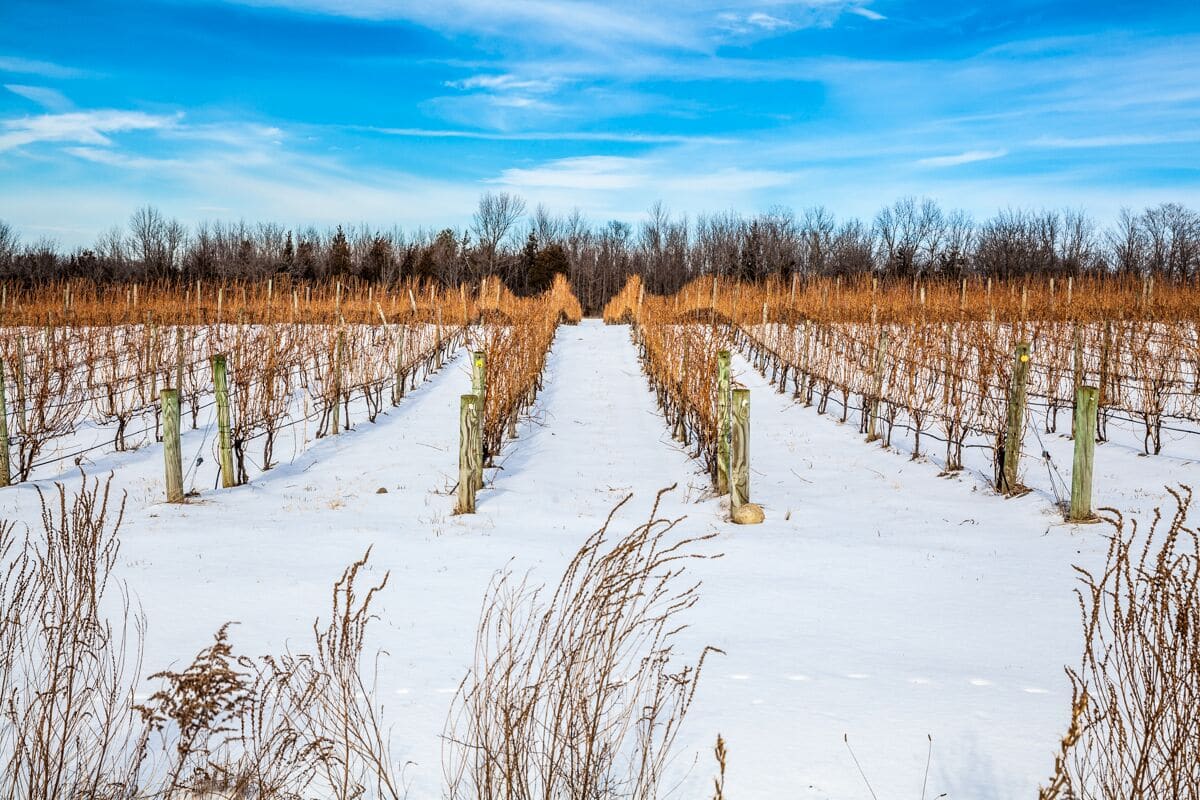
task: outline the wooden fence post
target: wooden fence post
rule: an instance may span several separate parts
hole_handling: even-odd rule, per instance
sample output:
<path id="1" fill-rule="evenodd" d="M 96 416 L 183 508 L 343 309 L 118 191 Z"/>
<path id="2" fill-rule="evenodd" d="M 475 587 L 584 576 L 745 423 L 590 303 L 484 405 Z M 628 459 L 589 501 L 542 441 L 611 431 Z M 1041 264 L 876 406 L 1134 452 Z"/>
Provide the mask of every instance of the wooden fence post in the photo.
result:
<path id="1" fill-rule="evenodd" d="M 163 446 L 165 466 L 166 499 L 168 503 L 184 503 L 182 466 L 180 440 L 180 408 L 179 391 L 175 389 L 163 389 L 160 394 L 163 422 Z"/>
<path id="2" fill-rule="evenodd" d="M 718 395 L 717 400 L 718 434 L 717 483 L 716 489 L 721 495 L 730 492 L 730 436 L 731 432 L 730 407 L 730 371 L 731 355 L 729 350 L 721 350 L 718 354 Z"/>
<path id="3" fill-rule="evenodd" d="M 1092 486 L 1096 425 L 1096 413 L 1098 394 L 1097 388 L 1088 386 L 1080 386 L 1076 392 L 1074 413 L 1075 433 L 1069 520 L 1079 522 L 1095 519 L 1092 509 Z"/>
<path id="4" fill-rule="evenodd" d="M 342 393 L 342 371 L 345 343 L 345 333 L 343 328 L 338 333 L 335 345 L 333 372 L 333 389 L 332 432 L 335 436 L 341 432 L 341 421 L 340 417 Z"/>
<path id="5" fill-rule="evenodd" d="M 730 462 L 730 481 L 731 507 L 735 509 L 750 500 L 749 481 L 749 419 L 750 391 L 745 388 L 736 388 L 732 390 L 731 415 Z"/>
<path id="6" fill-rule="evenodd" d="M 185 369 L 185 355 L 183 331 L 181 326 L 176 326 L 176 357 L 177 362 L 176 367 L 175 388 L 179 390 L 182 396 L 183 382 Z"/>
<path id="7" fill-rule="evenodd" d="M 15 418 L 18 426 L 18 433 L 24 436 L 28 431 L 28 421 L 26 413 L 26 394 L 25 387 L 26 383 L 25 364 L 25 333 L 18 333 L 16 342 L 17 354 L 14 377 L 15 381 L 15 401 L 17 405 Z"/>
<path id="8" fill-rule="evenodd" d="M 734 388 L 732 392 L 731 408 L 730 467 L 730 495 L 731 517 L 734 522 L 740 524 L 757 524 L 763 520 L 763 513 L 760 507 L 750 502 L 749 471 L 749 430 L 750 390 L 745 388 Z"/>
<path id="9" fill-rule="evenodd" d="M 438 344 L 436 351 L 436 361 L 437 365 L 436 369 L 439 370 L 444 366 L 444 351 L 441 345 L 443 336 L 442 313 L 440 305 L 437 309 L 436 324 L 435 332 L 436 336 L 435 340 Z"/>
<path id="10" fill-rule="evenodd" d="M 460 427 L 459 472 L 456 513 L 463 514 L 475 513 L 475 496 L 477 489 L 477 477 L 482 471 L 477 442 L 480 438 L 480 406 L 478 396 L 473 393 L 462 395 L 460 399 Z"/>
<path id="11" fill-rule="evenodd" d="M 5 385 L 6 381 L 4 361 L 0 358 L 0 487 L 9 486 L 11 481 L 11 472 Z"/>
<path id="12" fill-rule="evenodd" d="M 392 394 L 392 406 L 398 405 L 404 394 L 404 385 L 406 378 L 403 371 L 404 363 L 404 352 L 406 345 L 407 327 L 401 323 L 400 330 L 399 344 L 395 363 L 394 384 Z"/>
<path id="13" fill-rule="evenodd" d="M 479 465 L 476 471 L 476 488 L 481 489 L 483 485 L 482 477 L 484 428 L 486 421 L 486 398 L 487 390 L 486 367 L 486 353 L 482 351 L 474 351 L 472 358 L 472 391 L 478 399 L 478 407 L 479 423 L 476 433 L 476 447 Z"/>
<path id="14" fill-rule="evenodd" d="M 214 385 L 214 392 L 217 409 L 218 439 L 218 454 L 223 488 L 230 488 L 236 485 L 231 442 L 231 420 L 227 376 L 227 358 L 223 353 L 211 357 L 211 363 Z"/>
<path id="15" fill-rule="evenodd" d="M 880 412 L 882 390 L 884 378 L 885 354 L 889 339 L 887 329 L 881 327 L 877 339 L 873 369 L 872 386 L 872 393 L 869 401 L 866 442 L 873 442 L 880 438 L 878 431 L 878 423 Z"/>
<path id="16" fill-rule="evenodd" d="M 1076 321 L 1072 327 L 1073 353 L 1073 389 L 1078 403 L 1078 392 L 1084 381 L 1084 367 L 1082 337 L 1079 325 Z M 1076 416 L 1073 413 L 1071 437 L 1076 435 Z"/>
<path id="17" fill-rule="evenodd" d="M 1106 441 L 1106 427 L 1103 408 L 1109 404 L 1110 362 L 1113 340 L 1112 320 L 1106 320 L 1103 327 L 1099 371 L 1097 410 L 1097 434 L 1100 441 Z"/>
<path id="18" fill-rule="evenodd" d="M 1024 429 L 1030 354 L 1030 345 L 1026 341 L 1015 346 L 1013 365 L 1009 388 L 1005 438 L 1000 483 L 996 489 L 1010 496 L 1019 492 L 1018 473 Z"/>

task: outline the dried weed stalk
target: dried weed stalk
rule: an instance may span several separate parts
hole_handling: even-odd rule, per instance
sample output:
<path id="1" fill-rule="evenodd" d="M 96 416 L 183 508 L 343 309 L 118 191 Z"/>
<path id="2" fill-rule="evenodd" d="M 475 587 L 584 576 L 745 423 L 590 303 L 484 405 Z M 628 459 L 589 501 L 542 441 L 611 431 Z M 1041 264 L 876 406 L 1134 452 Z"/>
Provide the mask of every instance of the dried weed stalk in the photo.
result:
<path id="1" fill-rule="evenodd" d="M 497 576 L 485 597 L 477 637 L 475 663 L 461 685 L 446 725 L 444 759 L 448 798 L 523 800 L 527 798 L 656 798 L 679 726 L 689 710 L 706 656 L 715 648 L 705 648 L 694 662 L 680 663 L 676 650 L 677 635 L 685 626 L 679 618 L 698 601 L 698 584 L 684 578 L 687 560 L 704 557 L 695 546 L 709 537 L 671 537 L 678 522 L 657 517 L 661 491 L 648 521 L 614 543 L 607 534 L 614 514 L 629 498 L 617 505 L 606 522 L 577 552 L 551 596 L 506 572 Z"/>

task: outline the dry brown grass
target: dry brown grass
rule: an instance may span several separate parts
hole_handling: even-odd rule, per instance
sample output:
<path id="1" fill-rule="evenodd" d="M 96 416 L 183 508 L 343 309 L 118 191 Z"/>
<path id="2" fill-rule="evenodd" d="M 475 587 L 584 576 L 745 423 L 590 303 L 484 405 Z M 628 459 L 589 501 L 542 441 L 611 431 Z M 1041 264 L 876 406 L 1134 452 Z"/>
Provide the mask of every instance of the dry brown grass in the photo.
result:
<path id="1" fill-rule="evenodd" d="M 550 596 L 507 572 L 499 574 L 486 594 L 477 636 L 474 666 L 462 683 L 446 725 L 444 759 L 449 798 L 520 800 L 545 797 L 586 799 L 657 797 L 676 735 L 688 711 L 709 647 L 690 661 L 681 662 L 674 647 L 684 613 L 698 601 L 698 585 L 685 577 L 686 561 L 701 557 L 695 546 L 708 537 L 673 537 L 677 522 L 657 518 L 657 503 L 648 521 L 614 542 L 607 535 L 613 517 L 580 548 Z"/>
<path id="2" fill-rule="evenodd" d="M 362 590 L 368 555 L 351 565 L 333 587 L 330 621 L 314 625 L 313 652 L 254 658 L 234 655 L 226 624 L 183 670 L 155 673 L 159 688 L 143 703 L 135 702 L 145 617 L 125 603 L 115 620 L 105 616 L 106 597 L 118 589 L 111 576 L 119 549 L 120 508 L 111 509 L 108 484 L 85 480 L 82 490 L 70 499 L 60 485 L 56 499 L 43 500 L 42 538 L 19 537 L 10 523 L 0 524 L 0 609 L 0 797 L 13 800 L 71 798 L 83 800 L 201 796 L 289 800 L 318 795 L 346 800 L 364 796 L 398 799 L 404 794 L 375 698 L 373 675 L 362 662 L 371 603 L 388 579 Z"/>
<path id="3" fill-rule="evenodd" d="M 1084 800 L 1114 800 L 1129 798 L 1170 798 L 1182 800 L 1200 799 L 1200 534 L 1187 523 L 1192 497 L 1189 486 L 1170 491 L 1177 505 L 1164 527 L 1162 515 L 1156 510 L 1147 531 L 1110 509 L 1103 510 L 1114 528 L 1105 565 L 1096 572 L 1078 569 L 1082 586 L 1078 592 L 1083 634 L 1083 652 L 1079 665 L 1068 670 L 1073 690 L 1072 724 L 1056 761 L 1055 774 L 1042 797 L 1069 797 Z"/>

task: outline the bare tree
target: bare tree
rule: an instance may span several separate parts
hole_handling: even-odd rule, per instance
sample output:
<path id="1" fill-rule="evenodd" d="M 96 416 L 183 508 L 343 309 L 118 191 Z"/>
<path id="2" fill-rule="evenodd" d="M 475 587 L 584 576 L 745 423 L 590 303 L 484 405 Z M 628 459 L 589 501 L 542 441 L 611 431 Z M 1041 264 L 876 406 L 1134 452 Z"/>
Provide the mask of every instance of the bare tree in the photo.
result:
<path id="1" fill-rule="evenodd" d="M 9 274 L 19 246 L 19 236 L 9 223 L 0 219 L 0 273 Z"/>
<path id="2" fill-rule="evenodd" d="M 1146 242 L 1137 217 L 1129 208 L 1122 208 L 1119 213 L 1116 225 L 1108 231 L 1106 236 L 1112 257 L 1112 266 L 1119 272 L 1125 274 L 1138 274 L 1144 270 L 1146 259 Z"/>
<path id="3" fill-rule="evenodd" d="M 477 209 L 472 219 L 472 229 L 486 260 L 487 274 L 496 272 L 499 247 L 513 228 L 519 218 L 525 213 L 526 203 L 520 196 L 504 192 L 496 193 L 486 192 L 480 198 Z"/>

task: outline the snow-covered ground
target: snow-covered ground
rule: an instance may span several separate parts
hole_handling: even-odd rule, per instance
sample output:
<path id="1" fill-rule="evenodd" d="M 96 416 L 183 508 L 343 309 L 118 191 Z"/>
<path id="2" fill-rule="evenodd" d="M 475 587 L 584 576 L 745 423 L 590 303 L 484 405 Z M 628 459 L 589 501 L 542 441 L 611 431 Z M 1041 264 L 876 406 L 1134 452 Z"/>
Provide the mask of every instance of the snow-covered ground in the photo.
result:
<path id="1" fill-rule="evenodd" d="M 862 442 L 855 420 L 843 425 L 776 393 L 742 358 L 735 359 L 735 375 L 752 389 L 751 494 L 767 511 L 763 526 L 733 527 L 697 465 L 668 435 L 638 365 L 627 327 L 590 321 L 559 329 L 536 411 L 505 449 L 473 516 L 454 516 L 459 395 L 470 389 L 469 363 L 460 355 L 377 421 L 311 444 L 292 462 L 260 475 L 245 487 L 212 491 L 211 472 L 196 482 L 203 494 L 182 507 L 161 504 L 161 449 L 107 456 L 99 466 L 115 470 L 115 486 L 129 491 L 120 574 L 149 617 L 145 662 L 149 672 L 188 660 L 226 620 L 236 620 L 235 649 L 251 655 L 309 647 L 313 618 L 327 614 L 331 582 L 370 546 L 373 572 L 392 576 L 377 604 L 374 645 L 382 648 L 380 698 L 415 799 L 441 796 L 440 737 L 451 697 L 471 660 L 479 605 L 492 574 L 505 566 L 551 584 L 582 541 L 628 492 L 636 495 L 614 524 L 621 533 L 644 520 L 658 488 L 679 484 L 662 509 L 665 516 L 687 515 L 686 533 L 720 532 L 703 547 L 725 556 L 689 567 L 704 582 L 683 639 L 696 651 L 711 644 L 727 653 L 710 658 L 673 767 L 680 797 L 707 797 L 714 766 L 709 750 L 719 731 L 729 746 L 728 794 L 744 798 L 865 798 L 871 796 L 842 738 L 845 734 L 879 797 L 919 797 L 932 735 L 928 797 L 989 798 L 1030 797 L 1051 769 L 1054 748 L 1069 719 L 1069 699 L 1063 665 L 1077 660 L 1079 631 L 1072 564 L 1094 565 L 1103 553 L 1105 527 L 1062 525 L 1039 460 L 1024 467 L 1034 493 L 1007 501 L 987 489 L 983 467 L 940 478 L 938 465 Z M 1162 500 L 1164 483 L 1196 480 L 1197 465 L 1179 456 L 1139 457 L 1134 446 L 1111 444 L 1097 448 L 1097 504 L 1144 511 Z M 37 495 L 26 485 L 0 491 L 0 510 L 10 518 L 36 521 Z M 1060 468 L 1070 466 L 1070 441 L 1042 435 Z M 1183 441 L 1172 452 L 1200 449 Z"/>

